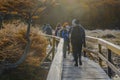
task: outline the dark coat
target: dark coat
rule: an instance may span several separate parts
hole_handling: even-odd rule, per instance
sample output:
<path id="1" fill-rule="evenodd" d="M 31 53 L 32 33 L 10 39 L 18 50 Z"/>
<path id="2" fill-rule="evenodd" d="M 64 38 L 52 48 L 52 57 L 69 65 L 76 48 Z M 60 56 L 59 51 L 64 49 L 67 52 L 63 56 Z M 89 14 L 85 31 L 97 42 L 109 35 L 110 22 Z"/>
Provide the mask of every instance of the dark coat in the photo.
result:
<path id="1" fill-rule="evenodd" d="M 83 27 L 79 25 L 74 27 L 73 27 L 71 31 L 71 44 L 74 45 L 82 45 L 82 43 L 85 47 L 85 31 Z"/>
<path id="2" fill-rule="evenodd" d="M 50 35 L 52 35 L 52 30 L 51 26 L 48 25 L 46 26 L 45 27 L 43 30 L 44 33 Z"/>

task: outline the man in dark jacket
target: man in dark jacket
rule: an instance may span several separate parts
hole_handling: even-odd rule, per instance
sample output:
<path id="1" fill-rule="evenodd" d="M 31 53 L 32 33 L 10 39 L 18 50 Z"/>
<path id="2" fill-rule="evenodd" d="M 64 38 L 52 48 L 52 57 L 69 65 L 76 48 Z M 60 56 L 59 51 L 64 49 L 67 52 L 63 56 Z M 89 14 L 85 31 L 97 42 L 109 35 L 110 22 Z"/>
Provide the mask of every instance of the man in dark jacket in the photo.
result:
<path id="1" fill-rule="evenodd" d="M 50 24 L 46 24 L 44 28 L 43 27 L 43 32 L 48 35 L 52 35 L 52 26 L 51 28 Z"/>
<path id="2" fill-rule="evenodd" d="M 78 62 L 80 66 L 81 64 L 82 66 L 81 55 L 82 49 L 82 45 L 86 46 L 85 45 L 85 32 L 84 28 L 80 25 L 79 20 L 75 19 L 72 21 L 72 23 L 73 27 L 71 31 L 71 42 L 73 54 L 74 59 L 75 63 L 75 66 L 78 66 Z"/>
<path id="3" fill-rule="evenodd" d="M 50 24 L 45 24 L 43 27 L 43 33 L 47 34 L 48 35 L 52 35 L 52 26 L 51 28 Z M 48 40 L 50 44 L 51 46 L 52 44 L 51 38 L 48 38 Z"/>

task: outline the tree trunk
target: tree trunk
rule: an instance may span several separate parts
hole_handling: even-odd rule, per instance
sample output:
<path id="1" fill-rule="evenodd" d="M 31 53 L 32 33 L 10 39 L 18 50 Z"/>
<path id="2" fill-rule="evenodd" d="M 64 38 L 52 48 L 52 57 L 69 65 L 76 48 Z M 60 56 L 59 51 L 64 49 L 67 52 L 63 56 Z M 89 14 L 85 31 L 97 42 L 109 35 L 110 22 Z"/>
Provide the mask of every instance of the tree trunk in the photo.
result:
<path id="1" fill-rule="evenodd" d="M 16 63 L 12 64 L 11 63 L 6 65 L 5 63 L 5 69 L 14 68 L 15 68 L 21 64 L 23 62 L 24 62 L 30 49 L 30 42 L 31 44 L 30 37 L 30 33 L 31 19 L 31 15 L 29 13 L 28 25 L 26 35 L 27 42 L 23 55 L 21 57 Z"/>
<path id="2" fill-rule="evenodd" d="M 1 30 L 3 26 L 2 25 L 2 20 L 3 22 L 1 15 L 0 17 L 0 28 Z"/>

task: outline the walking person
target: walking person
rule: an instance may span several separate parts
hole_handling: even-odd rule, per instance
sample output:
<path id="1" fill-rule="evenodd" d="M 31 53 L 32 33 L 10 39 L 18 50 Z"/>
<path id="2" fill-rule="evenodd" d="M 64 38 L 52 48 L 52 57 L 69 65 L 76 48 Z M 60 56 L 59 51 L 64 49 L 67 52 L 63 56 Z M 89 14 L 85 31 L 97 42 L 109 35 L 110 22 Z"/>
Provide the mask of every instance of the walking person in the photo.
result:
<path id="1" fill-rule="evenodd" d="M 60 38 L 61 36 L 64 40 L 63 52 L 64 56 L 63 54 L 64 58 L 66 58 L 67 46 L 68 48 L 69 40 L 69 34 L 66 28 L 66 25 L 64 23 L 63 26 L 61 30 L 60 31 Z"/>
<path id="2" fill-rule="evenodd" d="M 52 27 L 49 25 L 51 24 L 47 24 L 43 26 L 43 33 L 44 33 L 48 35 L 52 35 Z M 48 40 L 50 44 L 51 46 L 52 44 L 51 38 L 48 38 Z"/>
<path id="3" fill-rule="evenodd" d="M 63 26 L 59 23 L 58 23 L 55 30 L 55 36 L 59 36 L 58 33 L 59 31 L 62 27 Z"/>
<path id="4" fill-rule="evenodd" d="M 48 35 L 52 35 L 52 26 L 51 28 L 50 24 L 47 24 L 43 26 L 43 33 L 47 34 Z"/>
<path id="5" fill-rule="evenodd" d="M 66 27 L 67 32 L 68 30 L 68 35 L 70 38 L 70 33 L 71 27 L 68 22 L 65 22 L 64 24 Z M 68 42 L 67 46 L 68 54 L 70 54 L 70 39 L 68 37 Z"/>
<path id="6" fill-rule="evenodd" d="M 71 43 L 72 47 L 73 55 L 75 63 L 74 66 L 78 66 L 78 62 L 80 66 L 81 64 L 82 66 L 81 55 L 82 49 L 82 45 L 86 46 L 85 45 L 85 30 L 84 29 L 80 24 L 79 20 L 75 19 L 72 21 L 73 28 L 72 26 L 71 34 L 71 38 L 69 39 L 71 39 Z"/>
<path id="7" fill-rule="evenodd" d="M 55 30 L 55 34 L 54 35 L 59 37 L 59 31 L 61 30 L 62 26 L 60 23 L 58 23 Z M 56 42 L 56 48 L 58 46 L 58 42 Z"/>

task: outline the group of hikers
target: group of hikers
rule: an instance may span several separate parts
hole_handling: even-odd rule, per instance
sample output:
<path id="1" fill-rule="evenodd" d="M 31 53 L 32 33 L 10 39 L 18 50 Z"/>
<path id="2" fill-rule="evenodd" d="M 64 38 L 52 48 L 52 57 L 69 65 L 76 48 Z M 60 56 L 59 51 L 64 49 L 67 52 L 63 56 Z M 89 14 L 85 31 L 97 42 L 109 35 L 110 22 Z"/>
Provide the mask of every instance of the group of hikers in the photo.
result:
<path id="1" fill-rule="evenodd" d="M 63 57 L 66 58 L 66 54 L 68 53 L 69 55 L 70 51 L 70 44 L 71 42 L 71 47 L 73 55 L 74 60 L 75 62 L 74 66 L 82 65 L 81 57 L 82 51 L 82 47 L 85 46 L 83 47 L 87 46 L 85 44 L 85 30 L 82 25 L 81 26 L 79 20 L 75 19 L 72 20 L 72 25 L 70 26 L 68 22 L 65 22 L 63 25 L 59 23 L 60 24 L 57 24 L 55 31 L 54 36 L 56 36 L 60 37 L 64 39 L 63 53 Z M 52 27 L 48 24 L 44 24 L 43 29 L 42 27 L 43 32 L 49 35 L 53 35 L 52 32 Z"/>

